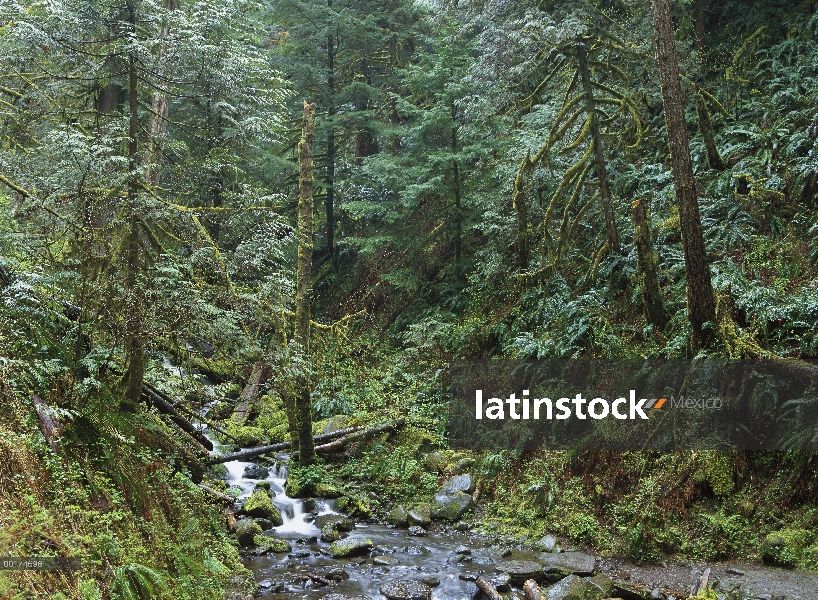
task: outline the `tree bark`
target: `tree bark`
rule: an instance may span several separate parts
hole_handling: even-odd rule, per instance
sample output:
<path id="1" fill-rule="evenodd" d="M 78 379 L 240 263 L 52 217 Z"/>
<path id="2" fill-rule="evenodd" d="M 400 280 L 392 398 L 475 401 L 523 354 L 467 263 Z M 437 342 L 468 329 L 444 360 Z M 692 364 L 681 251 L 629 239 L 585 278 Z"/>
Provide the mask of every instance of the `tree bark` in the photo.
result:
<path id="1" fill-rule="evenodd" d="M 334 204 L 335 156 L 336 152 L 335 135 L 333 118 L 334 114 L 334 89 L 335 85 L 334 70 L 335 51 L 334 46 L 334 36 L 330 34 L 327 38 L 327 83 L 328 87 L 327 102 L 328 119 L 327 150 L 327 186 L 325 203 L 326 215 L 326 225 L 327 247 L 333 270 L 337 269 L 337 261 L 335 249 L 334 234 L 335 223 Z M 332 9 L 332 0 L 327 0 L 327 8 Z"/>
<path id="2" fill-rule="evenodd" d="M 268 370 L 263 361 L 258 361 L 254 366 L 250 377 L 246 385 L 243 390 L 232 416 L 233 421 L 239 425 L 244 425 L 254 402 L 257 396 L 261 382 L 268 376 Z"/>
<path id="3" fill-rule="evenodd" d="M 706 257 L 696 190 L 690 155 L 683 103 L 670 10 L 669 0 L 652 0 L 653 16 L 661 85 L 672 164 L 672 171 L 678 209 L 685 262 L 688 317 L 693 330 L 692 348 L 695 352 L 710 345 L 714 338 L 715 304 L 710 272 Z"/>
<path id="4" fill-rule="evenodd" d="M 540 588 L 534 579 L 529 579 L 524 583 L 523 588 L 524 593 L 526 600 L 541 600 L 542 597 Z"/>
<path id="5" fill-rule="evenodd" d="M 694 39 L 695 49 L 700 52 L 704 49 L 704 31 L 705 27 L 704 18 L 704 0 L 695 0 L 694 10 L 695 14 L 695 20 Z"/>
<path id="6" fill-rule="evenodd" d="M 496 589 L 491 582 L 490 582 L 482 576 L 478 576 L 476 580 L 476 584 L 479 589 L 491 600 L 503 600 L 502 596 L 498 593 Z"/>
<path id="7" fill-rule="evenodd" d="M 576 46 L 577 58 L 585 99 L 586 110 L 590 119 L 590 131 L 593 143 L 595 169 L 598 180 L 605 218 L 606 231 L 609 249 L 617 253 L 622 253 L 615 221 L 610 191 L 607 179 L 603 145 L 602 144 L 589 69 L 587 63 L 587 48 L 581 40 Z"/>
<path id="8" fill-rule="evenodd" d="M 296 313 L 295 340 L 306 358 L 309 350 L 310 294 L 311 287 L 313 242 L 313 154 L 316 108 L 314 103 L 304 101 L 304 110 L 302 137 L 298 145 L 300 166 L 299 187 L 298 239 Z M 296 378 L 293 403 L 294 429 L 297 434 L 300 453 L 299 465 L 311 465 L 315 459 L 314 443 L 312 435 L 312 423 L 310 385 L 309 378 L 305 373 Z"/>
<path id="9" fill-rule="evenodd" d="M 647 321 L 658 328 L 664 327 L 666 319 L 661 293 L 658 281 L 658 258 L 652 251 L 650 221 L 648 217 L 645 202 L 636 199 L 632 204 L 633 210 L 634 232 L 634 242 L 637 252 L 637 262 L 642 293 L 644 313 Z"/>
<path id="10" fill-rule="evenodd" d="M 124 273 L 126 312 L 125 319 L 126 323 L 124 344 L 126 368 L 122 381 L 124 396 L 121 406 L 124 410 L 135 410 L 141 396 L 146 363 L 145 354 L 145 338 L 143 328 L 144 299 L 138 285 L 138 277 L 143 268 L 144 257 L 141 246 L 140 223 L 136 204 L 138 195 L 137 164 L 138 140 L 139 127 L 138 120 L 138 83 L 137 58 L 132 51 L 129 57 L 128 75 L 129 127 L 128 156 L 130 174 L 129 179 L 126 211 L 128 226 L 126 238 Z M 129 28 L 132 35 L 136 36 L 136 9 L 133 0 L 128 0 L 126 4 Z"/>
<path id="11" fill-rule="evenodd" d="M 521 270 L 525 270 L 528 266 L 529 258 L 528 227 L 528 215 L 527 210 L 528 194 L 525 188 L 525 175 L 531 170 L 531 161 L 528 154 L 523 160 L 519 168 L 518 173 L 514 181 L 512 203 L 516 214 L 517 234 L 517 241 L 516 239 L 518 265 Z"/>

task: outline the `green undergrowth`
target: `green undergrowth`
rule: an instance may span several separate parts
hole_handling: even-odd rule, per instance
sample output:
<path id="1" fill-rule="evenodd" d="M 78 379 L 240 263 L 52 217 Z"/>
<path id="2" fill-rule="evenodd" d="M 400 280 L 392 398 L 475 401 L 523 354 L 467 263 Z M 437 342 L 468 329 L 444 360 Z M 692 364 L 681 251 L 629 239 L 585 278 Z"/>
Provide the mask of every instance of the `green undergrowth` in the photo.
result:
<path id="1" fill-rule="evenodd" d="M 223 509 L 191 481 L 184 454 L 173 435 L 155 415 L 146 412 L 126 413 L 115 409 L 114 397 L 103 391 L 80 408 L 63 396 L 62 404 L 73 408 L 53 408 L 65 426 L 56 452 L 46 444 L 32 407 L 5 384 L 0 384 L 3 408 L 0 417 L 0 553 L 4 556 L 79 557 L 80 569 L 64 571 L 1 571 L 0 596 L 12 600 L 27 598 L 78 599 L 223 599 L 227 588 L 250 589 L 250 574 L 242 565 L 235 547 L 226 534 Z"/>

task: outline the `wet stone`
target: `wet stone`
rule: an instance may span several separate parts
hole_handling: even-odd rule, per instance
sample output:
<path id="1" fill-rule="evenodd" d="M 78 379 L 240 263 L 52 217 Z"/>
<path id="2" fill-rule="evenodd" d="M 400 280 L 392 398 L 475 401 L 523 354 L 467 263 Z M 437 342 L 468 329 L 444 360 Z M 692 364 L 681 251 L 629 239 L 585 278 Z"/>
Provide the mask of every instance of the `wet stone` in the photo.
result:
<path id="1" fill-rule="evenodd" d="M 408 535 L 416 537 L 422 537 L 427 535 L 426 531 L 422 527 L 418 526 L 411 526 L 408 530 Z"/>
<path id="2" fill-rule="evenodd" d="M 326 572 L 325 577 L 330 580 L 338 582 L 343 581 L 349 579 L 349 573 L 345 569 L 341 568 L 332 568 Z"/>
<path id="3" fill-rule="evenodd" d="M 407 516 L 409 524 L 427 527 L 431 524 L 431 505 L 428 503 L 420 503 L 409 511 Z"/>
<path id="4" fill-rule="evenodd" d="M 545 594 L 548 600 L 600 600 L 603 598 L 602 591 L 588 581 L 575 575 L 569 575 L 547 589 Z"/>
<path id="5" fill-rule="evenodd" d="M 440 585 L 441 581 L 439 577 L 433 576 L 428 576 L 420 579 L 421 582 L 431 587 L 436 587 Z"/>
<path id="6" fill-rule="evenodd" d="M 453 477 L 440 489 L 439 493 L 448 495 L 460 492 L 469 494 L 473 492 L 475 488 L 471 475 L 466 474 Z"/>
<path id="7" fill-rule="evenodd" d="M 342 515 L 334 514 L 324 514 L 316 517 L 314 521 L 315 526 L 323 530 L 326 525 L 330 524 L 340 531 L 351 531 L 355 525 L 353 520 Z"/>
<path id="8" fill-rule="evenodd" d="M 454 553 L 456 554 L 465 555 L 469 555 L 472 553 L 471 549 L 463 545 L 460 545 L 455 548 Z"/>
<path id="9" fill-rule="evenodd" d="M 360 555 L 368 552 L 373 546 L 372 540 L 357 538 L 335 541 L 330 545 L 329 550 L 330 554 L 335 558 L 341 558 Z"/>
<path id="10" fill-rule="evenodd" d="M 397 558 L 389 556 L 377 556 L 373 558 L 373 564 L 377 565 L 386 566 L 391 566 L 399 564 L 399 560 Z"/>
<path id="11" fill-rule="evenodd" d="M 388 582 L 381 586 L 380 592 L 390 600 L 429 600 L 431 597 L 431 587 L 423 582 L 412 580 L 396 581 Z"/>
<path id="12" fill-rule="evenodd" d="M 557 544 L 556 538 L 551 535 L 546 535 L 538 541 L 535 545 L 538 549 L 544 552 L 554 552 L 556 548 Z"/>
<path id="13" fill-rule="evenodd" d="M 243 477 L 247 479 L 266 479 L 269 475 L 269 469 L 258 465 L 249 465 L 245 468 Z"/>
<path id="14" fill-rule="evenodd" d="M 511 578 L 508 573 L 499 573 L 492 576 L 488 579 L 495 587 L 499 592 L 506 592 L 510 590 Z"/>
<path id="15" fill-rule="evenodd" d="M 397 505 L 390 511 L 387 517 L 387 521 L 388 523 L 397 527 L 406 527 L 409 522 L 408 512 L 406 510 L 403 505 Z"/>
<path id="16" fill-rule="evenodd" d="M 540 582 L 543 578 L 543 569 L 540 564 L 532 561 L 520 560 L 511 560 L 498 563 L 495 569 L 499 572 L 508 574 L 512 583 L 521 584 L 530 579 L 534 579 Z"/>
<path id="17" fill-rule="evenodd" d="M 544 564 L 543 571 L 548 581 L 556 581 L 571 574 L 581 576 L 588 576 L 593 575 L 595 567 L 595 559 L 593 556 L 579 552 L 565 552 L 556 554 L 546 553 L 540 556 Z"/>

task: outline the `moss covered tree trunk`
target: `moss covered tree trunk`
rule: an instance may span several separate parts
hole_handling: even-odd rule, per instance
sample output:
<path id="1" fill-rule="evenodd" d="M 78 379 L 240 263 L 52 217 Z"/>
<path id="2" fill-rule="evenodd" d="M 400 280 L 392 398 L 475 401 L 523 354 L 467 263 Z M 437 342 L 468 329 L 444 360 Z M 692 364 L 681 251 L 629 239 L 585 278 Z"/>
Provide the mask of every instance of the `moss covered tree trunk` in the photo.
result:
<path id="1" fill-rule="evenodd" d="M 658 258 L 652 251 L 650 222 L 644 201 L 636 200 L 632 203 L 634 227 L 634 242 L 637 252 L 637 261 L 643 301 L 644 313 L 647 321 L 655 326 L 660 328 L 665 325 L 666 319 L 661 292 L 658 281 Z"/>
<path id="2" fill-rule="evenodd" d="M 599 183 L 600 195 L 602 199 L 608 245 L 610 250 L 617 253 L 621 253 L 621 249 L 613 211 L 611 196 L 607 178 L 604 153 L 596 110 L 592 84 L 587 62 L 587 49 L 582 41 L 576 45 L 576 54 L 585 100 L 586 111 L 590 120 L 590 131 L 592 139 L 594 154 L 594 166 Z"/>
<path id="3" fill-rule="evenodd" d="M 297 232 L 298 236 L 295 326 L 295 340 L 306 357 L 309 351 L 310 297 L 312 271 L 313 235 L 313 156 L 316 108 L 314 103 L 304 102 L 302 137 L 298 145 L 300 170 L 299 179 L 299 195 Z M 300 452 L 299 465 L 311 465 L 315 459 L 314 443 L 312 433 L 311 397 L 308 376 L 303 372 L 296 379 L 290 428 L 297 433 L 298 448 Z"/>
<path id="4" fill-rule="evenodd" d="M 672 172 L 680 221 L 680 225 L 685 262 L 688 317 L 693 329 L 692 345 L 694 352 L 712 343 L 714 327 L 706 328 L 705 323 L 715 323 L 715 304 L 710 272 L 706 257 L 695 183 L 693 175 L 676 54 L 674 35 L 671 18 L 669 0 L 652 0 L 652 6 L 662 94 L 672 163 Z"/>
<path id="5" fill-rule="evenodd" d="M 141 222 L 139 218 L 137 204 L 138 197 L 137 162 L 139 125 L 138 120 L 138 76 L 136 55 L 132 52 L 129 57 L 128 70 L 129 131 L 128 154 L 130 176 L 125 210 L 128 229 L 125 235 L 123 252 L 124 262 L 123 269 L 125 293 L 124 300 L 125 338 L 124 342 L 125 368 L 122 384 L 124 394 L 122 408 L 133 411 L 140 400 L 146 364 L 145 354 L 144 317 L 144 297 L 140 289 L 139 275 L 144 269 L 144 258 L 140 232 Z M 134 36 L 136 29 L 136 10 L 133 0 L 129 0 L 126 4 L 129 27 Z"/>

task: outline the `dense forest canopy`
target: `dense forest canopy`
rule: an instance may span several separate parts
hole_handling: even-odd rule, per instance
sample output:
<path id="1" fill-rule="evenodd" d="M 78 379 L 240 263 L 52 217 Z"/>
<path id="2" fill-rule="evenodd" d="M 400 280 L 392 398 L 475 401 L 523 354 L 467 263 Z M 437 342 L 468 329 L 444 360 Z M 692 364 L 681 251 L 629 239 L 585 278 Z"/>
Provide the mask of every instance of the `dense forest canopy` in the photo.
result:
<path id="1" fill-rule="evenodd" d="M 308 0 L 203 2 L 199 0 L 2 0 L 0 18 L 0 554 L 79 553 L 92 558 L 78 574 L 0 576 L 0 597 L 217 598 L 242 568 L 218 512 L 196 484 L 217 477 L 203 466 L 202 435 L 179 426 L 180 412 L 220 399 L 211 413 L 238 448 L 287 441 L 302 449 L 297 479 L 307 487 L 332 476 L 364 479 L 392 500 L 429 494 L 436 484 L 419 457 L 446 448 L 447 367 L 454 358 L 779 358 L 802 364 L 818 355 L 818 5 L 814 0 L 518 0 Z M 757 541 L 778 528 L 808 531 L 790 563 L 818 567 L 815 455 L 807 452 L 601 456 L 554 453 L 541 460 L 514 453 L 478 454 L 487 514 L 505 526 L 539 531 L 547 518 L 567 539 L 642 561 L 676 553 L 711 558 L 758 558 Z M 333 466 L 310 449 L 329 418 L 362 425 L 400 417 L 408 427 L 386 453 L 383 439 Z M 254 384 L 246 419 L 237 420 L 228 399 L 243 401 L 247 383 Z M 189 373 L 204 374 L 215 387 L 200 385 Z M 802 438 L 818 436 L 818 422 Z"/>

